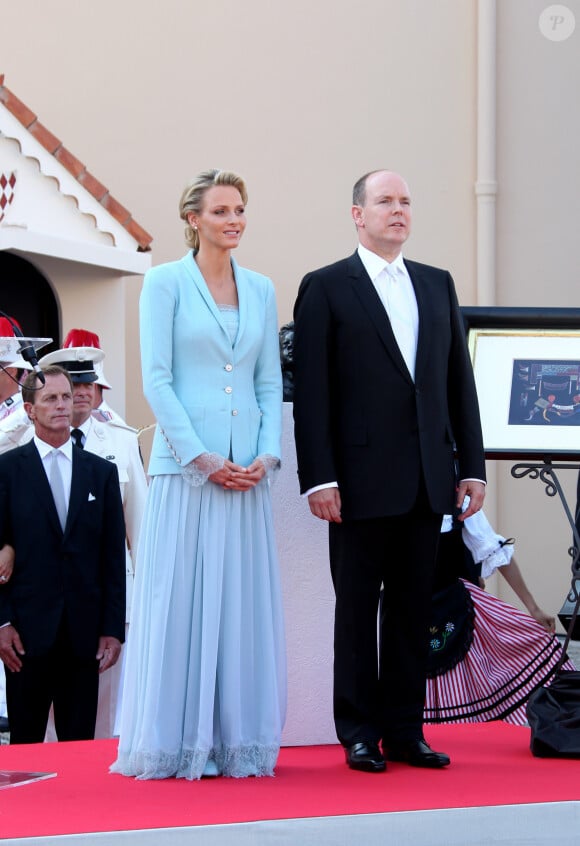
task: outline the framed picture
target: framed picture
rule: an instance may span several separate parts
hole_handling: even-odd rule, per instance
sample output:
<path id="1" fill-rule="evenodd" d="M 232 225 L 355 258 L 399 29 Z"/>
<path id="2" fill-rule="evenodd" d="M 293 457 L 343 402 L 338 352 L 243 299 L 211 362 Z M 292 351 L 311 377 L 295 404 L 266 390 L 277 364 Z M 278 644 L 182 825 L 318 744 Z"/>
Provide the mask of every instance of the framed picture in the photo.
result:
<path id="1" fill-rule="evenodd" d="M 483 308 L 462 307 L 479 400 L 485 450 L 488 458 L 530 458 L 554 456 L 561 460 L 578 460 L 580 456 L 580 309 L 540 308 Z"/>

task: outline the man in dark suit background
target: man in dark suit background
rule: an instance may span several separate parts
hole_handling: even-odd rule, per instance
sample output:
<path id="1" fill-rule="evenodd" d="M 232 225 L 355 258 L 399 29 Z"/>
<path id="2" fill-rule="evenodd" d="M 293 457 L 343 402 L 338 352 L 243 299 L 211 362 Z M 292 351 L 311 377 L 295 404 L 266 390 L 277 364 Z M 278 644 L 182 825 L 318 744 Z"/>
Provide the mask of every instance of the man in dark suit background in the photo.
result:
<path id="1" fill-rule="evenodd" d="M 61 367 L 44 368 L 45 386 L 31 372 L 23 385 L 23 401 L 35 430 L 34 440 L 0 456 L 0 544 L 9 543 L 15 550 L 14 570 L 10 581 L 0 586 L 0 656 L 6 667 L 7 705 L 12 743 L 31 743 L 43 741 L 50 707 L 53 703 L 58 740 L 82 740 L 94 737 L 99 673 L 117 662 L 125 630 L 125 527 L 116 465 L 73 446 L 69 432 L 73 405 L 71 377 Z"/>
<path id="2" fill-rule="evenodd" d="M 330 562 L 336 598 L 335 616 L 334 711 L 336 730 L 350 767 L 376 773 L 385 770 L 385 757 L 424 767 L 441 767 L 450 763 L 446 754 L 432 751 L 423 738 L 422 721 L 432 580 L 442 514 L 452 512 L 469 494 L 471 502 L 460 520 L 480 509 L 484 498 L 485 463 L 475 385 L 453 282 L 447 271 L 403 259 L 401 250 L 411 231 L 410 190 L 398 173 L 374 170 L 354 185 L 352 213 L 359 237 L 359 248 L 351 257 L 308 274 L 302 282 L 295 307 L 294 368 L 294 415 L 300 485 L 314 515 L 329 522 Z M 381 584 L 385 585 L 384 611 L 377 673 L 377 609 Z M 454 473 L 454 444 L 460 473 L 458 487 Z"/>

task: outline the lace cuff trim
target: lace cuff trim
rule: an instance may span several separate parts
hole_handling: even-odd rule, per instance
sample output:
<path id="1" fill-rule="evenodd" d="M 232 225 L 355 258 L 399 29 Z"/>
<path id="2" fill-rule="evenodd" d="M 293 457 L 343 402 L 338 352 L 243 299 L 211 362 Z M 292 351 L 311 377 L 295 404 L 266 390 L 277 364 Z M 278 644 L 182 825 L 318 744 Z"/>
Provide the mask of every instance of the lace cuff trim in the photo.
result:
<path id="1" fill-rule="evenodd" d="M 214 473 L 222 469 L 225 463 L 224 457 L 217 453 L 202 453 L 186 466 L 182 470 L 183 477 L 187 483 L 194 487 L 202 486 L 209 478 Z M 280 461 L 277 457 L 267 454 L 256 457 L 264 466 L 267 479 L 272 482 L 281 465 Z"/>
<path id="2" fill-rule="evenodd" d="M 463 523 L 462 532 L 462 539 L 472 555 L 475 562 L 482 565 L 481 575 L 484 579 L 488 577 L 499 567 L 509 564 L 513 555 L 513 539 L 506 539 L 492 528 L 484 512 L 480 510 L 466 519 Z M 464 512 L 467 507 L 470 498 L 466 497 L 462 508 Z"/>
<path id="3" fill-rule="evenodd" d="M 271 483 L 274 481 L 280 469 L 281 465 L 280 459 L 270 454 L 265 454 L 257 456 L 257 460 L 261 461 L 264 467 L 266 475 L 265 478 Z"/>
<path id="4" fill-rule="evenodd" d="M 514 538 L 506 539 L 500 539 L 499 547 L 494 550 L 481 561 L 481 575 L 483 579 L 487 578 L 498 568 L 509 564 L 512 558 L 514 550 Z"/>
<path id="5" fill-rule="evenodd" d="M 186 467 L 182 468 L 182 474 L 185 481 L 193 487 L 198 487 L 204 484 L 208 480 L 209 476 L 223 468 L 225 460 L 222 456 L 216 453 L 202 453 L 190 462 Z"/>

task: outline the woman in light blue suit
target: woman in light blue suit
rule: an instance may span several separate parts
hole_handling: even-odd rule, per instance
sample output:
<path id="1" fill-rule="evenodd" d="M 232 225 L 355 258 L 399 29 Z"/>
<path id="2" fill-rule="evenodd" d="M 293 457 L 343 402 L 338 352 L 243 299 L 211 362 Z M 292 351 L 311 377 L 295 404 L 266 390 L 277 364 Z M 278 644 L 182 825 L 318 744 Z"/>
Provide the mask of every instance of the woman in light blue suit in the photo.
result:
<path id="1" fill-rule="evenodd" d="M 133 618 L 126 662 L 118 757 L 111 770 L 140 778 L 272 775 L 278 754 L 287 699 L 282 606 L 268 478 L 280 463 L 282 392 L 274 288 L 268 278 L 238 266 L 230 256 L 245 230 L 246 185 L 234 173 L 206 170 L 182 194 L 180 209 L 191 251 L 183 259 L 151 269 L 145 278 L 140 307 L 143 388 L 158 422 L 148 471 L 152 478 L 138 551 Z"/>

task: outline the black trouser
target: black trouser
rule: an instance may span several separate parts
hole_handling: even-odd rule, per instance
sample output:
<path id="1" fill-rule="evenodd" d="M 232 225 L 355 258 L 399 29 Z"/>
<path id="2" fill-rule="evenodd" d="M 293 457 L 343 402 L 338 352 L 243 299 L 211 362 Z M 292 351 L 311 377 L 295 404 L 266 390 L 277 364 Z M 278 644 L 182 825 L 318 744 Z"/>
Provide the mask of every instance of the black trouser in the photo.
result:
<path id="1" fill-rule="evenodd" d="M 334 715 L 338 738 L 345 747 L 362 740 L 377 742 L 382 738 L 386 745 L 421 738 L 422 730 L 429 621 L 435 561 L 442 516 L 433 513 L 423 494 L 411 512 L 403 515 L 330 524 L 330 562 L 336 598 L 334 648 Z M 385 585 L 380 654 L 377 658 L 377 614 L 381 584 Z"/>
<path id="2" fill-rule="evenodd" d="M 98 693 L 98 663 L 96 658 L 80 658 L 75 655 L 65 626 L 61 625 L 56 642 L 47 654 L 40 656 L 22 656 L 22 669 L 16 673 L 6 669 L 6 694 L 11 744 L 44 742 L 51 703 L 54 707 L 54 716 L 56 733 L 59 741 L 94 739 Z"/>

